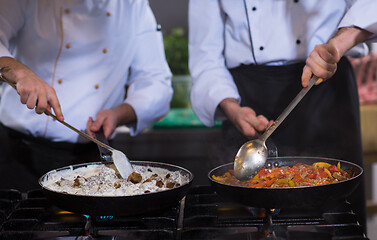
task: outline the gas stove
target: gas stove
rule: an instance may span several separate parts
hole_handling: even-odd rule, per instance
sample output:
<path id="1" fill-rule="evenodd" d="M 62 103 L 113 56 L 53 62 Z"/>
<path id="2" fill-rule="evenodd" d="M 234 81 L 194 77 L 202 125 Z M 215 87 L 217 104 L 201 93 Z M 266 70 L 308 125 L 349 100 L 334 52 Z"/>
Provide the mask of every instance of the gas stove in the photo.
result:
<path id="1" fill-rule="evenodd" d="M 54 206 L 49 200 L 44 197 L 42 190 L 38 189 L 23 193 L 16 190 L 0 190 L 0 240 L 7 239 L 49 239 L 73 239 L 77 240 L 92 239 L 110 240 L 135 239 L 170 239 L 174 240 L 221 239 L 259 239 L 263 240 L 272 239 L 281 240 L 304 239 L 333 240 L 368 239 L 364 234 L 362 226 L 358 224 L 350 203 L 343 201 L 339 203 L 324 206 L 319 209 L 296 209 L 292 210 L 276 209 L 262 209 L 249 207 L 226 201 L 216 194 L 210 186 L 193 186 L 187 196 L 174 206 L 138 216 L 119 217 L 107 216 L 89 216 L 65 211 Z"/>

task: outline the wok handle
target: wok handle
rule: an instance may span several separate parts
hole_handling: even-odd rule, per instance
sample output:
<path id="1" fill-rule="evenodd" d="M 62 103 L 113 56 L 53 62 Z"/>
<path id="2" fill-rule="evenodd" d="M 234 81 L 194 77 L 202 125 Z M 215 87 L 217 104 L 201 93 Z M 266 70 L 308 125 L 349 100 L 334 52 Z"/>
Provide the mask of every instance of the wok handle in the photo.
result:
<path id="1" fill-rule="evenodd" d="M 91 141 L 92 141 L 104 148 L 109 149 L 107 150 L 113 151 L 114 149 L 109 146 L 108 145 L 101 142 L 87 134 L 77 129 L 64 121 L 60 121 L 57 117 L 48 110 L 46 109 L 44 113 L 49 116 L 61 123 L 75 132 Z M 16 90 L 17 90 L 16 85 L 7 79 L 3 74 L 4 69 L 10 69 L 9 65 L 4 67 L 0 68 L 0 78 L 11 86 Z"/>

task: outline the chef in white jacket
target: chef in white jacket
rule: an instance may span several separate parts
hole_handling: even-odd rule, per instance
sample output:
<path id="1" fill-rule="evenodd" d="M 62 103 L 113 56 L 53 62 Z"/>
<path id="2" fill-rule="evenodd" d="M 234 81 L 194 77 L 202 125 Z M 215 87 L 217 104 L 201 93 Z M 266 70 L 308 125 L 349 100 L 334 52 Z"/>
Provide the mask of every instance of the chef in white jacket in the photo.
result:
<path id="1" fill-rule="evenodd" d="M 362 0 L 351 6 L 352 1 L 339 0 L 329 1 L 272 0 L 266 1 L 244 0 L 189 0 L 189 65 L 193 80 L 191 99 L 193 109 L 201 121 L 208 126 L 213 126 L 215 120 L 222 121 L 223 140 L 217 160 L 211 167 L 228 162 L 232 162 L 240 146 L 249 139 L 258 137 L 280 114 L 308 81 L 313 73 L 321 78 L 311 90 L 269 139 L 266 145 L 271 149 L 276 148 L 279 156 L 320 156 L 347 160 L 363 166 L 361 144 L 358 93 L 352 67 L 347 59 L 342 55 L 362 56 L 367 53 L 366 45 L 357 43 L 376 39 L 377 28 L 375 14 L 377 10 L 377 2 L 370 0 Z M 364 183 L 362 183 L 350 198 L 357 208 L 357 216 L 364 228 L 366 223 Z M 327 42 L 341 26 L 360 31 L 349 35 L 339 34 L 333 42 Z M 350 39 L 349 44 L 343 44 L 345 39 Z M 334 41 L 342 43 L 334 47 Z"/>
<path id="2" fill-rule="evenodd" d="M 130 133 L 133 137 L 168 113 L 172 94 L 170 70 L 165 59 L 162 35 L 147 0 L 122 0 L 80 1 L 70 0 L 0 1 L 0 67 L 10 67 L 4 69 L 3 75 L 17 86 L 17 92 L 9 85 L 3 83 L 0 105 L 0 119 L 2 130 L 7 131 L 10 140 L 15 147 L 13 155 L 20 159 L 38 176 L 51 169 L 79 162 L 96 161 L 99 154 L 97 147 L 63 125 L 42 113 L 49 108 L 60 120 L 64 120 L 80 130 L 94 132 L 102 126 L 106 136 L 110 137 L 117 126 L 124 125 L 130 128 Z M 22 152 L 31 151 L 29 155 Z"/>

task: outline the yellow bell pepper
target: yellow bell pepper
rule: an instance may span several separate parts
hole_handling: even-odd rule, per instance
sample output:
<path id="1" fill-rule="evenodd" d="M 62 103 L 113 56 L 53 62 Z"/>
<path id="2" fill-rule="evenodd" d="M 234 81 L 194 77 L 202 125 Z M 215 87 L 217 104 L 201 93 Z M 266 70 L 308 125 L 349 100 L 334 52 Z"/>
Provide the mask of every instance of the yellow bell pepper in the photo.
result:
<path id="1" fill-rule="evenodd" d="M 326 167 L 324 170 L 327 174 L 332 181 L 333 179 L 333 177 L 330 172 Z"/>
<path id="2" fill-rule="evenodd" d="M 316 169 L 319 167 L 322 167 L 327 168 L 331 166 L 331 164 L 324 162 L 317 162 L 313 164 L 313 168 Z"/>
<path id="3" fill-rule="evenodd" d="M 228 172 L 227 171 L 224 175 L 220 176 L 218 176 L 212 175 L 212 178 L 217 181 L 225 181 L 227 179 L 231 178 L 231 174 Z"/>
<path id="4" fill-rule="evenodd" d="M 221 181 L 225 179 L 224 178 L 218 177 L 214 175 L 212 175 L 212 178 L 217 181 Z"/>
<path id="5" fill-rule="evenodd" d="M 343 174 L 345 174 L 345 171 L 341 169 L 340 164 L 340 162 L 338 162 L 337 166 L 337 170 Z"/>
<path id="6" fill-rule="evenodd" d="M 280 179 L 276 180 L 276 183 L 281 184 L 288 184 L 288 179 Z"/>
<path id="7" fill-rule="evenodd" d="M 292 180 L 284 179 L 279 179 L 275 181 L 277 182 L 275 183 L 282 184 L 288 184 L 289 187 L 294 187 L 295 185 L 293 181 Z"/>
<path id="8" fill-rule="evenodd" d="M 291 187 L 295 187 L 295 183 L 291 180 L 288 180 L 288 185 Z"/>

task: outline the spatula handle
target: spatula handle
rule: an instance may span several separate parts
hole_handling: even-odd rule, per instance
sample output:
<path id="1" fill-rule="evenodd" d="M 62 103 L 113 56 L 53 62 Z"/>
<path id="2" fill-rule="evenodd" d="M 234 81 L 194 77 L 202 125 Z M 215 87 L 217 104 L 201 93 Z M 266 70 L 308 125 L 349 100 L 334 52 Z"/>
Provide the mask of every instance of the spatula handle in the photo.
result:
<path id="1" fill-rule="evenodd" d="M 97 145 L 100 152 L 101 159 L 107 162 L 112 162 L 112 151 L 110 151 L 106 148 L 103 147 L 99 145 Z M 94 133 L 95 134 L 95 138 L 101 142 L 105 143 L 105 144 L 109 145 L 108 141 L 103 131 L 103 129 L 101 126 L 100 130 Z"/>
<path id="2" fill-rule="evenodd" d="M 103 147 L 111 151 L 115 150 L 114 149 L 107 145 L 101 142 L 87 134 L 77 129 L 64 121 L 61 121 L 57 119 L 57 117 L 48 110 L 47 109 L 43 112 L 47 115 L 58 121 L 67 127 L 89 140 L 94 142 L 102 147 Z M 10 67 L 6 66 L 7 67 L 0 68 L 0 78 L 11 86 L 16 90 L 17 90 L 16 85 L 10 81 L 2 74 L 3 70 L 7 68 L 10 69 Z"/>

